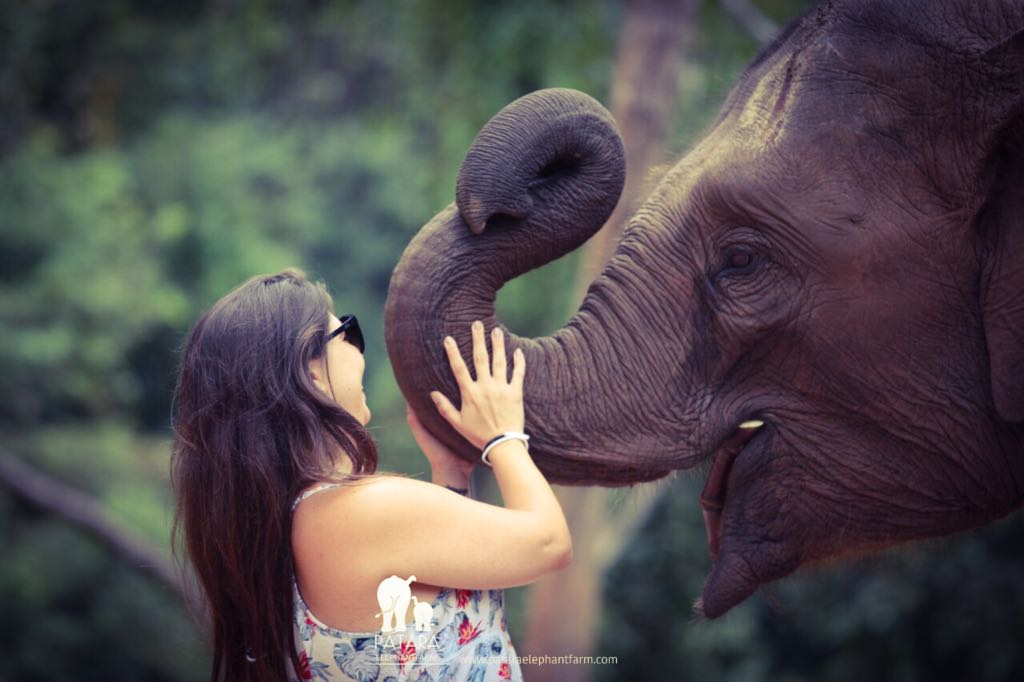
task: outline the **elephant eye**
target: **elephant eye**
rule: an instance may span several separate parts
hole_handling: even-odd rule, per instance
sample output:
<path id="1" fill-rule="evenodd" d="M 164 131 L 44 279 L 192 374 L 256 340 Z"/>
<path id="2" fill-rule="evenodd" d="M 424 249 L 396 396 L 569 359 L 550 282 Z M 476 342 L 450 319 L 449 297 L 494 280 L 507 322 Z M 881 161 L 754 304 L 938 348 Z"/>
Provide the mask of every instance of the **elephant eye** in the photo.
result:
<path id="1" fill-rule="evenodd" d="M 730 254 L 727 264 L 727 267 L 732 268 L 742 268 L 748 266 L 752 259 L 750 254 L 746 252 L 735 251 Z"/>
<path id="2" fill-rule="evenodd" d="M 744 274 L 752 269 L 756 259 L 754 254 L 747 248 L 740 246 L 731 246 L 724 251 L 723 266 L 720 274 Z"/>

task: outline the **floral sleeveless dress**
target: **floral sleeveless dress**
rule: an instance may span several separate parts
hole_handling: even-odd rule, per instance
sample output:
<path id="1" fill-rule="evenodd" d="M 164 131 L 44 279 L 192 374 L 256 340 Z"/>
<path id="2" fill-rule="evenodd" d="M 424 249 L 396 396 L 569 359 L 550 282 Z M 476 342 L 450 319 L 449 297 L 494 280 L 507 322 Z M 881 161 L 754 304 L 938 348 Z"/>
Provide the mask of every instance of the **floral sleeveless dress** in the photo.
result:
<path id="1" fill-rule="evenodd" d="M 293 578 L 294 620 L 294 637 L 301 667 L 297 675 L 291 670 L 290 680 L 378 682 L 502 682 L 506 681 L 521 682 L 523 678 L 517 655 L 507 632 L 503 590 L 465 590 L 443 587 L 433 603 L 429 630 L 416 630 L 414 621 L 407 622 L 405 632 L 355 632 L 336 629 L 321 622 L 306 605 Z M 340 484 L 324 484 L 307 490 L 293 504 L 292 510 L 306 497 Z"/>

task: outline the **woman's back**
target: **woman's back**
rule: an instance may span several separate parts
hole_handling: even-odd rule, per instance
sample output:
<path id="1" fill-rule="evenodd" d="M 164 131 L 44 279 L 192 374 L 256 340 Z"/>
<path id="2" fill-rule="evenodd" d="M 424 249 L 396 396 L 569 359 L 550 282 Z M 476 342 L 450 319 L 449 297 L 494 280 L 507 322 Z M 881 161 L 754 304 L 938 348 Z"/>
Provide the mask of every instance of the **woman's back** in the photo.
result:
<path id="1" fill-rule="evenodd" d="M 293 584 L 295 642 L 303 668 L 292 679 L 377 681 L 410 679 L 425 682 L 472 680 L 522 680 L 522 675 L 507 628 L 503 589 L 466 590 L 415 583 L 415 576 L 390 576 L 380 581 L 359 571 L 359 556 L 352 555 L 344 567 L 325 570 L 321 562 L 329 560 L 317 540 L 321 515 L 340 512 L 347 504 L 339 499 L 352 492 L 345 484 L 320 484 L 305 491 L 294 503 L 295 519 L 293 530 L 294 555 L 298 574 Z M 341 546 L 360 547 L 335 534 L 331 540 Z M 359 535 L 358 515 L 349 526 Z M 314 496 L 319 498 L 300 507 L 300 503 Z"/>

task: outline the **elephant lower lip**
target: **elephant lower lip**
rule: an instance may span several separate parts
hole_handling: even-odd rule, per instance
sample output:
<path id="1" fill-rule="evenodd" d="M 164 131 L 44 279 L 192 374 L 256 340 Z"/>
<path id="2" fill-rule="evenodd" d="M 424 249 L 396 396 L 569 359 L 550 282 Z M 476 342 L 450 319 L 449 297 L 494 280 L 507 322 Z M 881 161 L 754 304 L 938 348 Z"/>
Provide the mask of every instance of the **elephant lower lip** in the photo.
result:
<path id="1" fill-rule="evenodd" d="M 716 560 L 719 552 L 722 530 L 722 513 L 724 508 L 728 479 L 733 463 L 742 451 L 744 447 L 758 432 L 759 428 L 741 428 L 737 427 L 730 435 L 715 454 L 710 474 L 701 495 L 700 500 L 708 541 L 708 548 L 711 559 Z"/>

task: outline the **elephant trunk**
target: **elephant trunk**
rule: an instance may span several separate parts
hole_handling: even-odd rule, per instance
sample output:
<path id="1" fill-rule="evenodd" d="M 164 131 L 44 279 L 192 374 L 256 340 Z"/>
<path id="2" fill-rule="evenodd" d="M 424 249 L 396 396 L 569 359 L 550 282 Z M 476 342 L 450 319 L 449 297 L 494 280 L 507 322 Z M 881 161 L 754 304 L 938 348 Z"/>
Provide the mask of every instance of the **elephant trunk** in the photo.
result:
<path id="1" fill-rule="evenodd" d="M 552 89 L 530 94 L 514 102 L 493 117 L 478 134 L 464 160 L 456 184 L 456 201 L 460 215 L 473 233 L 480 236 L 487 230 L 512 229 L 516 234 L 515 247 L 507 253 L 492 251 L 488 254 L 495 267 L 493 274 L 503 278 L 502 283 L 576 249 L 599 230 L 616 205 L 625 181 L 625 162 L 622 142 L 611 114 L 592 98 L 572 90 Z"/>
<path id="2" fill-rule="evenodd" d="M 452 449 L 469 460 L 480 456 L 437 412 L 428 392 L 439 389 L 459 406 L 459 394 L 441 341 L 446 334 L 454 337 L 471 367 L 470 322 L 479 318 L 488 331 L 495 326 L 495 293 L 508 281 L 576 249 L 600 229 L 618 201 L 626 177 L 623 146 L 611 114 L 589 96 L 571 90 L 553 89 L 529 94 L 504 108 L 481 130 L 466 157 L 456 183 L 457 202 L 436 215 L 410 242 L 392 276 L 385 313 L 386 344 L 400 389 L 427 428 Z M 643 294 L 621 295 L 617 281 L 637 281 L 636 264 L 620 261 L 618 268 L 609 268 L 591 288 L 581 309 L 563 329 L 548 337 L 527 340 L 505 330 L 510 373 L 514 348 L 522 348 L 527 362 L 524 395 L 531 456 L 550 481 L 561 483 L 619 485 L 662 477 L 673 467 L 652 463 L 656 447 L 665 447 L 658 429 L 644 424 L 645 415 L 628 414 L 647 405 L 642 395 L 626 395 L 636 388 L 636 371 L 622 365 L 623 343 L 635 343 L 648 317 L 636 300 Z M 653 385 L 667 377 L 652 371 L 650 378 Z"/>

